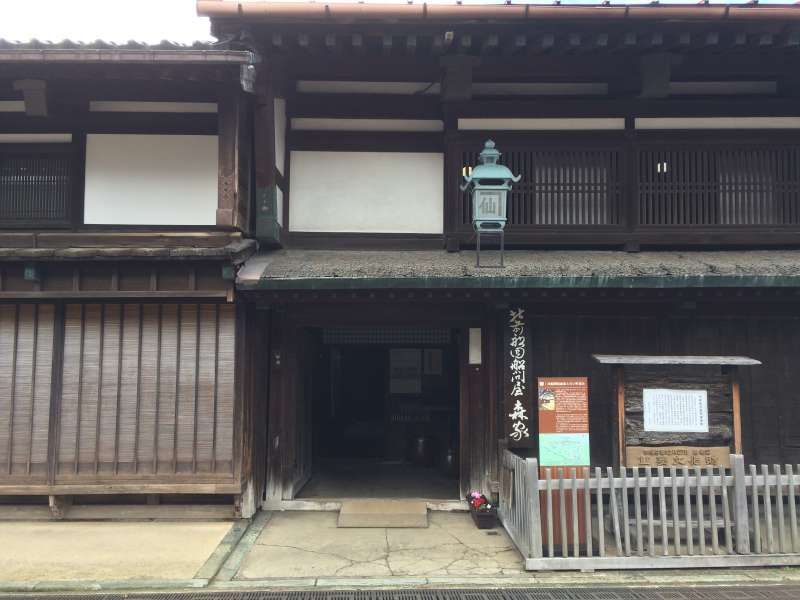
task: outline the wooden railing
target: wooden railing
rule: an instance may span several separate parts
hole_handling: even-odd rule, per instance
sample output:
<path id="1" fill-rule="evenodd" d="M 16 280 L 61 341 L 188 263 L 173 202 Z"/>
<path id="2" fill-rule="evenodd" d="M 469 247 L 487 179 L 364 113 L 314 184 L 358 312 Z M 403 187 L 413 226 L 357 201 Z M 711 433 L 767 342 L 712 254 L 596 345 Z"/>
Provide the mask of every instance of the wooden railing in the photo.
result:
<path id="1" fill-rule="evenodd" d="M 501 484 L 500 518 L 524 557 L 528 570 L 658 568 L 778 565 L 800 564 L 800 540 L 797 503 L 800 499 L 800 465 L 749 466 L 746 470 L 742 455 L 731 455 L 731 468 L 693 467 L 645 469 L 577 468 L 542 469 L 541 478 L 532 476 L 539 468 L 536 459 L 522 459 L 505 449 L 503 459 L 503 480 Z M 531 483 L 520 489 L 521 474 L 526 474 Z M 508 488 L 508 478 L 515 484 Z"/>

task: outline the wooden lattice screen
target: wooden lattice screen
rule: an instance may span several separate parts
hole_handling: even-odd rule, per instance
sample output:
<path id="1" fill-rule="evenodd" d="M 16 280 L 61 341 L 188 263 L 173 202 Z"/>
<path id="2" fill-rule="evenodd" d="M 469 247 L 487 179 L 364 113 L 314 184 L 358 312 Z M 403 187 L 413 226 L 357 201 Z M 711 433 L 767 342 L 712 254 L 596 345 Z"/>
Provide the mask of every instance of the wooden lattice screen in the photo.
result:
<path id="1" fill-rule="evenodd" d="M 800 146 L 750 146 L 740 145 L 688 147 L 684 145 L 639 149 L 637 162 L 638 182 L 639 219 L 641 225 L 792 225 L 800 223 Z"/>
<path id="2" fill-rule="evenodd" d="M 78 304 L 66 306 L 63 390 L 61 408 L 56 482 L 74 478 L 85 479 L 104 475 L 213 474 L 230 476 L 233 470 L 234 338 L 234 307 L 230 305 L 198 304 Z"/>
<path id="3" fill-rule="evenodd" d="M 68 151 L 70 146 L 66 146 L 62 151 L 32 152 L 16 152 L 0 151 L 0 223 L 7 225 L 58 225 L 68 223 L 70 218 L 70 208 L 73 191 L 73 156 Z"/>
<path id="4" fill-rule="evenodd" d="M 47 477 L 48 439 L 54 332 L 54 306 L 47 304 L 0 304 L 0 480 L 32 483 L 45 481 Z"/>
<path id="5" fill-rule="evenodd" d="M 800 225 L 800 145 L 782 141 L 768 144 L 733 141 L 729 143 L 699 140 L 691 142 L 623 140 L 616 144 L 600 145 L 587 141 L 544 146 L 540 140 L 513 137 L 497 141 L 502 154 L 501 162 L 522 177 L 509 194 L 507 232 L 525 232 L 550 227 L 580 231 L 598 231 L 602 228 L 626 228 L 640 231 L 654 226 L 680 228 L 701 227 L 767 227 Z M 465 167 L 477 164 L 480 144 L 459 142 L 451 148 L 450 210 L 456 212 L 447 219 L 459 231 L 470 231 L 472 215 L 470 197 L 458 188 Z"/>
<path id="6" fill-rule="evenodd" d="M 619 148 L 600 148 L 594 149 L 503 146 L 503 162 L 513 173 L 522 175 L 521 181 L 513 186 L 509 199 L 508 215 L 509 226 L 572 225 L 617 225 L 621 223 L 622 213 L 622 177 Z M 470 225 L 472 217 L 470 194 L 460 193 L 461 225 Z M 477 165 L 478 153 L 472 150 L 461 151 L 461 165 Z"/>

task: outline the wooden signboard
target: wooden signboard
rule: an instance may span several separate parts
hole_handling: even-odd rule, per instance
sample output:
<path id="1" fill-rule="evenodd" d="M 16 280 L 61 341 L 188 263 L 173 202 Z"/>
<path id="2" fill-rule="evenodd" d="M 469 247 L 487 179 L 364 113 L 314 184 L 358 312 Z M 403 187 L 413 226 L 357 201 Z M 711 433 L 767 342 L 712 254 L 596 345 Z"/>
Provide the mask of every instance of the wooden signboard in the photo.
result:
<path id="1" fill-rule="evenodd" d="M 678 446 L 652 447 L 632 446 L 626 448 L 626 458 L 625 465 L 631 467 L 707 467 L 730 466 L 730 447 L 718 447 Z"/>
<path id="2" fill-rule="evenodd" d="M 740 367 L 761 364 L 756 360 L 744 357 L 680 356 L 624 356 L 594 355 L 599 363 L 613 365 L 616 375 L 616 390 L 617 410 L 615 416 L 617 457 L 618 465 L 632 468 L 643 467 L 729 467 L 731 453 L 741 454 L 741 428 L 740 395 L 737 372 Z"/>
<path id="3" fill-rule="evenodd" d="M 573 475 L 583 478 L 590 461 L 588 405 L 588 379 L 584 377 L 540 377 L 537 382 L 540 477 L 546 477 L 546 471 L 550 471 L 552 476 L 558 478 L 568 478 Z M 554 540 L 562 540 L 560 509 L 565 509 L 566 539 L 573 540 L 575 536 L 573 523 L 578 523 L 577 537 L 580 545 L 586 544 L 584 491 L 577 492 L 577 515 L 573 520 L 573 504 L 571 495 L 565 493 L 564 502 L 560 497 L 560 492 L 556 491 L 552 500 L 555 509 L 554 522 Z M 542 515 L 546 515 L 544 504 L 547 500 L 546 495 L 540 493 L 540 500 L 543 504 Z"/>
<path id="4" fill-rule="evenodd" d="M 505 439 L 509 448 L 532 448 L 534 439 L 530 432 L 533 400 L 533 385 L 530 375 L 529 352 L 530 342 L 526 311 L 524 308 L 511 308 L 505 313 L 503 322 L 504 390 L 504 423 Z"/>

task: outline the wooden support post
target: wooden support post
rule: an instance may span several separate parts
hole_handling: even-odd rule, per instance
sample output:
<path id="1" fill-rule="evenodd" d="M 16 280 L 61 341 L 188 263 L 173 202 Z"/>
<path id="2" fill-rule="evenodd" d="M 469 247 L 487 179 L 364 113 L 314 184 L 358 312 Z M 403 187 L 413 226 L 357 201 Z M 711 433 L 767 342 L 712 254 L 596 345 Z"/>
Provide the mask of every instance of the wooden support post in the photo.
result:
<path id="1" fill-rule="evenodd" d="M 255 515 L 257 509 L 256 506 L 256 500 L 255 487 L 251 478 L 246 483 L 243 492 L 234 497 L 234 515 L 236 518 L 249 519 Z"/>
<path id="2" fill-rule="evenodd" d="M 535 459 L 525 459 L 525 469 L 526 486 L 529 492 L 529 506 L 527 507 L 530 526 L 528 530 L 530 537 L 528 541 L 528 546 L 531 556 L 525 558 L 539 558 L 543 557 L 542 550 L 541 519 L 540 512 L 539 476 L 538 461 Z"/>
<path id="3" fill-rule="evenodd" d="M 66 513 L 66 509 L 72 504 L 72 496 L 64 496 L 50 495 L 48 498 L 50 511 L 52 519 L 63 519 Z"/>
<path id="4" fill-rule="evenodd" d="M 739 554 L 750 554 L 750 539 L 747 492 L 745 480 L 745 472 L 744 457 L 740 454 L 734 454 L 730 456 L 731 469 L 734 479 L 734 497 L 733 501 L 735 528 L 736 552 Z M 756 491 L 754 481 L 753 493 L 755 497 Z M 753 518 L 758 519 L 757 513 Z"/>
<path id="5" fill-rule="evenodd" d="M 616 405 L 617 411 L 616 416 L 617 426 L 618 466 L 626 466 L 625 447 L 625 403 L 624 380 L 624 368 L 618 365 L 615 369 L 616 401 Z"/>
<path id="6" fill-rule="evenodd" d="M 742 455 L 742 433 L 741 410 L 741 400 L 740 385 L 738 375 L 738 370 L 732 367 L 731 372 L 732 403 L 733 419 L 734 453 L 738 455 Z"/>

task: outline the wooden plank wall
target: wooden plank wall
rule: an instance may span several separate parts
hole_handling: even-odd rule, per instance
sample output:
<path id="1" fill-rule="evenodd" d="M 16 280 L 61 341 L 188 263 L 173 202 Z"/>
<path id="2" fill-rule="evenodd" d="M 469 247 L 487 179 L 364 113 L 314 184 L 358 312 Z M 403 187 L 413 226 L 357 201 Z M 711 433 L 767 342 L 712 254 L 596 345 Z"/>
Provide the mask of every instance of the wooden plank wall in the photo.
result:
<path id="1" fill-rule="evenodd" d="M 234 418 L 235 309 L 231 304 L 141 304 L 55 304 L 0 305 L 0 493 L 25 493 L 24 484 L 50 485 L 29 492 L 91 493 L 93 486 L 105 486 L 102 491 L 152 492 L 151 483 L 163 486 L 157 491 L 191 491 L 191 485 L 205 485 L 193 491 L 231 493 L 238 478 L 235 461 Z M 228 485 L 225 492 L 216 485 Z"/>
<path id="2" fill-rule="evenodd" d="M 57 481 L 116 475 L 199 474 L 233 474 L 233 388 L 234 311 L 231 305 L 207 304 L 73 304 L 66 307 L 63 393 L 61 407 Z"/>
<path id="3" fill-rule="evenodd" d="M 797 367 L 797 359 L 800 355 L 800 318 L 788 317 L 691 316 L 681 317 L 631 316 L 567 316 L 540 314 L 531 306 L 533 376 L 590 376 L 590 420 L 592 463 L 599 465 L 612 464 L 612 426 L 615 405 L 612 369 L 597 364 L 591 357 L 591 353 L 628 354 L 688 354 L 711 355 L 739 354 L 751 356 L 763 362 L 762 366 L 740 369 L 742 388 L 743 448 L 747 462 L 766 463 L 797 462 L 800 458 L 800 435 L 797 431 L 800 420 L 800 371 Z"/>
<path id="4" fill-rule="evenodd" d="M 46 483 L 48 459 L 48 434 L 50 426 L 50 401 L 54 336 L 55 307 L 51 304 L 8 304 L 0 306 L 0 482 L 21 483 Z"/>

